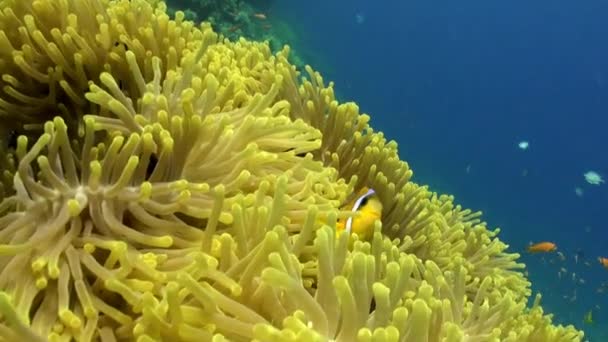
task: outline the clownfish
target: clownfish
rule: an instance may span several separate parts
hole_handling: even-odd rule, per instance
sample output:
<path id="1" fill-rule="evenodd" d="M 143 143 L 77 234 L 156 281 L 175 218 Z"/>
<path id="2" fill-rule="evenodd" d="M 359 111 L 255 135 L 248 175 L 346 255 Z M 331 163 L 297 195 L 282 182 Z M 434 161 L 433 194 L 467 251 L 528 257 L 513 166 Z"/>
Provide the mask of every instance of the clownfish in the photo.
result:
<path id="1" fill-rule="evenodd" d="M 369 240 L 372 236 L 374 229 L 374 223 L 381 218 L 382 210 L 383 206 L 376 192 L 372 189 L 365 187 L 356 195 L 356 197 L 344 205 L 341 209 L 344 210 L 348 210 L 356 214 L 354 216 L 339 219 L 336 226 L 338 233 L 345 231 L 349 233 L 355 233 L 364 240 Z"/>
<path id="2" fill-rule="evenodd" d="M 532 244 L 528 246 L 527 251 L 531 253 L 533 253 L 552 252 L 557 250 L 557 247 L 555 243 L 549 242 L 539 242 L 541 243 Z"/>

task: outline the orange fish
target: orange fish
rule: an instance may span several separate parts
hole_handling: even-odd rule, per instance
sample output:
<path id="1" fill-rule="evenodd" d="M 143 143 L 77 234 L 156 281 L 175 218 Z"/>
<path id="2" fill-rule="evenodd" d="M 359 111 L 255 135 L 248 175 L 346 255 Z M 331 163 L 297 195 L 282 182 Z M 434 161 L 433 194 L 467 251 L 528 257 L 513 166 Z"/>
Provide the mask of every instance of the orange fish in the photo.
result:
<path id="1" fill-rule="evenodd" d="M 551 242 L 539 242 L 541 243 L 532 244 L 528 246 L 527 251 L 531 253 L 552 252 L 557 250 L 557 245 Z"/>
<path id="2" fill-rule="evenodd" d="M 598 261 L 606 268 L 608 269 L 608 258 L 604 257 L 598 257 Z"/>
<path id="3" fill-rule="evenodd" d="M 263 13 L 257 13 L 252 15 L 254 16 L 254 17 L 261 20 L 266 20 L 267 18 L 267 16 Z"/>

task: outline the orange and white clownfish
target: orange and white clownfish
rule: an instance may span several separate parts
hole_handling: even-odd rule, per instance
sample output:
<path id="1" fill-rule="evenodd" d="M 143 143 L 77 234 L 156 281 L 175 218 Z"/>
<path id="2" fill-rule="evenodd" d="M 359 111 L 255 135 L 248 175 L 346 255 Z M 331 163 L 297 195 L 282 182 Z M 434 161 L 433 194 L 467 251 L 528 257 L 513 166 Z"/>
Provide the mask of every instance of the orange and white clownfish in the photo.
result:
<path id="1" fill-rule="evenodd" d="M 372 189 L 364 187 L 353 199 L 345 204 L 341 209 L 344 210 L 349 210 L 356 214 L 347 218 L 343 218 L 339 219 L 336 225 L 338 233 L 345 231 L 349 233 L 355 233 L 363 240 L 370 240 L 373 234 L 375 221 L 381 219 L 381 216 L 383 207 L 381 202 L 378 197 L 377 193 Z"/>

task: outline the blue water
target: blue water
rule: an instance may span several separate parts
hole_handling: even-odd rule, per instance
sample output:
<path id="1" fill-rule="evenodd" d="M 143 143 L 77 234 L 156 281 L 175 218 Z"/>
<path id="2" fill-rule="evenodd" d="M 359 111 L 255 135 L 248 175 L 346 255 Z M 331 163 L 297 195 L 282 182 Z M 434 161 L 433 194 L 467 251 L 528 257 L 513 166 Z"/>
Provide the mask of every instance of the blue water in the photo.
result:
<path id="1" fill-rule="evenodd" d="M 553 241 L 566 258 L 564 262 L 555 255 L 523 255 L 535 292 L 544 293 L 543 306 L 561 323 L 571 323 L 585 330 L 588 341 L 608 341 L 608 295 L 595 292 L 601 283 L 608 281 L 608 271 L 597 262 L 598 255 L 608 256 L 608 184 L 592 185 L 586 183 L 583 174 L 591 169 L 608 178 L 608 21 L 608 2 L 599 0 L 577 1 L 451 1 L 422 0 L 342 1 L 311 0 L 307 1 L 276 1 L 269 14 L 289 22 L 299 37 L 292 47 L 329 80 L 334 80 L 340 99 L 356 101 L 363 111 L 371 115 L 373 127 L 399 143 L 401 157 L 410 163 L 417 182 L 429 184 L 435 191 L 454 194 L 459 204 L 482 211 L 490 226 L 502 228 L 501 238 L 515 251 L 522 252 L 530 241 Z M 593 307 L 594 325 L 585 325 L 582 320 L 585 313 Z M 529 148 L 523 151 L 517 145 L 522 139 L 530 142 Z M 561 266 L 567 269 L 567 275 L 557 278 Z M 580 197 L 575 194 L 575 186 L 585 193 Z M 576 283 L 571 278 L 572 272 L 576 273 Z M 573 259 L 579 249 L 578 263 Z"/>

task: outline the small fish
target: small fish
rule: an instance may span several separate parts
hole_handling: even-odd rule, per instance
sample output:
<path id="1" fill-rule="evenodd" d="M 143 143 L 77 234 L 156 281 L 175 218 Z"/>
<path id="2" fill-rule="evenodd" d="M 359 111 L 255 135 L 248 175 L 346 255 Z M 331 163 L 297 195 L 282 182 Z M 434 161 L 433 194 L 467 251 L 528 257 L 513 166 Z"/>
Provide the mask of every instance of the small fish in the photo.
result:
<path id="1" fill-rule="evenodd" d="M 381 218 L 382 209 L 383 207 L 376 193 L 373 189 L 363 188 L 352 201 L 348 202 L 342 209 L 345 210 L 349 210 L 356 215 L 347 218 L 338 220 L 337 225 L 338 233 L 344 230 L 349 233 L 356 233 L 363 239 L 370 239 L 373 233 L 375 221 Z"/>
<path id="2" fill-rule="evenodd" d="M 262 13 L 256 13 L 252 15 L 254 16 L 252 17 L 254 17 L 260 20 L 266 20 L 267 18 L 266 14 Z"/>
<path id="3" fill-rule="evenodd" d="M 528 149 L 529 145 L 529 142 L 527 141 L 522 141 L 518 143 L 518 147 L 523 150 L 524 150 Z"/>
<path id="4" fill-rule="evenodd" d="M 570 301 L 571 303 L 576 301 L 577 299 L 577 292 L 575 288 L 572 297 L 571 295 Z"/>
<path id="5" fill-rule="evenodd" d="M 543 252 L 543 253 L 556 251 L 557 249 L 557 245 L 551 242 L 539 242 L 541 243 L 531 244 L 531 245 L 527 247 L 527 251 L 531 253 L 539 253 Z"/>
<path id="6" fill-rule="evenodd" d="M 237 24 L 239 25 L 234 25 L 228 28 L 228 32 L 232 33 L 240 29 L 243 25 L 244 24 Z"/>
<path id="7" fill-rule="evenodd" d="M 584 315 L 583 322 L 586 324 L 593 324 L 593 319 L 592 310 L 590 310 Z"/>
<path id="8" fill-rule="evenodd" d="M 608 258 L 604 257 L 598 257 L 598 260 L 602 266 L 603 266 L 608 269 Z"/>
<path id="9" fill-rule="evenodd" d="M 605 182 L 601 175 L 594 171 L 589 171 L 584 174 L 584 177 L 587 182 L 588 183 L 594 185 L 600 185 L 600 184 Z"/>
<path id="10" fill-rule="evenodd" d="M 355 20 L 357 24 L 363 24 L 365 21 L 365 15 L 362 13 L 357 13 L 355 16 Z"/>

